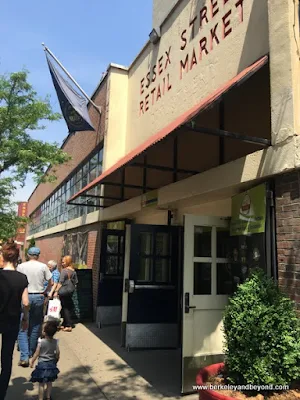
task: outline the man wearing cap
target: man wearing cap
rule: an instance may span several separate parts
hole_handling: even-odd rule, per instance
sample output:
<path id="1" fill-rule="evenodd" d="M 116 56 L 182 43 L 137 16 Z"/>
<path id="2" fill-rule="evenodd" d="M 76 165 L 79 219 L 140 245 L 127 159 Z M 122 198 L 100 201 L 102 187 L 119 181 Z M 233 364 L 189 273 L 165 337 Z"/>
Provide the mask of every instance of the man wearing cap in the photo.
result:
<path id="1" fill-rule="evenodd" d="M 21 264 L 17 267 L 17 271 L 26 275 L 29 284 L 28 287 L 30 308 L 29 313 L 29 329 L 25 331 L 20 330 L 18 337 L 18 341 L 20 352 L 20 360 L 19 365 L 23 367 L 29 367 L 29 359 L 34 355 L 40 333 L 41 325 L 43 321 L 43 317 L 44 295 L 52 285 L 52 275 L 47 265 L 38 261 L 40 253 L 40 249 L 36 247 L 32 247 L 28 249 L 28 255 L 29 261 Z M 45 291 L 44 284 L 45 280 L 49 283 Z"/>

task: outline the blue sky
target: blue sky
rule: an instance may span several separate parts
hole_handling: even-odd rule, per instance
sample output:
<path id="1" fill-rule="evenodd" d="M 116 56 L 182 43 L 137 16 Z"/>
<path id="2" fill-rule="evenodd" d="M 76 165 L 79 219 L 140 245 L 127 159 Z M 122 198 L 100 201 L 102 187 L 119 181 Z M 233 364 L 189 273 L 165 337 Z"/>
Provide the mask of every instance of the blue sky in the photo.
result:
<path id="1" fill-rule="evenodd" d="M 54 111 L 60 111 L 58 101 L 52 83 L 41 44 L 43 41 L 48 46 L 88 94 L 92 94 L 108 64 L 112 62 L 126 66 L 130 64 L 147 40 L 152 27 L 152 0 L 85 0 L 55 0 L 49 1 L 33 0 L 26 2 L 20 0 L 2 1 L 1 8 L 0 41 L 0 74 L 17 71 L 25 68 L 30 71 L 29 80 L 37 92 L 39 96 L 43 97 L 49 94 Z M 67 133 L 67 128 L 64 120 L 47 125 L 47 130 L 34 132 L 32 136 L 41 140 L 61 143 Z M 18 190 L 15 201 L 27 200 L 35 185 L 30 177 L 26 182 L 25 188 Z"/>

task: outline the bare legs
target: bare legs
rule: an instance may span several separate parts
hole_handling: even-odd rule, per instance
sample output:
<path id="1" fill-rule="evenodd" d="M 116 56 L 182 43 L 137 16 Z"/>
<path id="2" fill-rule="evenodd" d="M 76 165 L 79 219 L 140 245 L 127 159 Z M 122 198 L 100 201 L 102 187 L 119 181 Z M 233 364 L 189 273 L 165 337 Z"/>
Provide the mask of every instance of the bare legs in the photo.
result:
<path id="1" fill-rule="evenodd" d="M 52 382 L 50 382 L 46 384 L 42 383 L 39 384 L 39 400 L 43 400 L 44 398 L 45 388 L 45 384 L 46 386 L 46 399 L 49 400 L 50 400 L 51 396 L 52 388 Z"/>
<path id="2" fill-rule="evenodd" d="M 39 383 L 39 400 L 43 400 L 44 394 L 44 383 Z"/>
<path id="3" fill-rule="evenodd" d="M 51 382 L 47 383 L 46 399 L 49 400 L 50 400 L 51 396 L 52 386 L 52 382 Z"/>

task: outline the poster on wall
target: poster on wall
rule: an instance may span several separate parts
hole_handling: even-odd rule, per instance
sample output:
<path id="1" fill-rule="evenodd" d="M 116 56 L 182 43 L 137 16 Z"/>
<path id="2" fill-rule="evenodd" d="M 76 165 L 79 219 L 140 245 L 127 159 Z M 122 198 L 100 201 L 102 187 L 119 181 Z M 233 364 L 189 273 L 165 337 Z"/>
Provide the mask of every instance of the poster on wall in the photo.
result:
<path id="1" fill-rule="evenodd" d="M 247 235 L 261 233 L 265 233 L 266 207 L 266 188 L 265 183 L 249 190 L 248 191 L 237 195 L 232 198 L 232 216 L 230 228 L 230 236 L 236 236 Z"/>
<path id="2" fill-rule="evenodd" d="M 261 268 L 266 271 L 266 249 L 265 244 L 266 208 L 266 185 L 262 184 L 243 193 L 237 195 L 232 198 L 232 217 L 230 225 L 230 248 L 229 255 L 232 278 L 234 287 L 245 281 L 251 271 L 255 268 Z"/>

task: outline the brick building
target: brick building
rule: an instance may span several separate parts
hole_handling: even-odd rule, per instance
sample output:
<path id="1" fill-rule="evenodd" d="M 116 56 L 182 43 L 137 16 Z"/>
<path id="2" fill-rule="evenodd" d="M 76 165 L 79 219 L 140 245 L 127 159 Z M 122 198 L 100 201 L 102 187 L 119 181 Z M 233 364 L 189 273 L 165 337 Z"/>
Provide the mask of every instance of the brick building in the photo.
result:
<path id="1" fill-rule="evenodd" d="M 189 393 L 196 372 L 200 366 L 223 359 L 222 315 L 229 296 L 254 266 L 260 266 L 287 291 L 300 311 L 300 241 L 299 160 L 300 105 L 299 88 L 300 81 L 298 1 L 278 0 L 207 0 L 202 2 L 153 0 L 153 30 L 149 40 L 128 68 L 111 63 L 92 99 L 103 108 L 101 118 L 90 108 L 92 121 L 98 127 L 97 132 L 77 133 L 67 138 L 62 147 L 74 157 L 68 166 L 59 168 L 57 183 L 38 186 L 29 200 L 29 214 L 34 219 L 26 240 L 34 236 L 45 257 L 59 259 L 63 253 L 71 253 L 79 267 L 93 268 L 94 318 L 99 328 L 104 329 L 111 324 L 119 324 L 120 343 L 127 348 L 167 348 L 180 352 L 178 370 L 182 371 L 181 393 Z"/>

